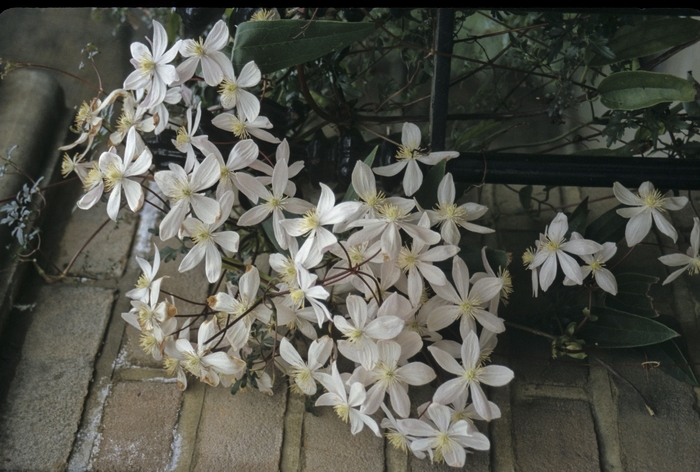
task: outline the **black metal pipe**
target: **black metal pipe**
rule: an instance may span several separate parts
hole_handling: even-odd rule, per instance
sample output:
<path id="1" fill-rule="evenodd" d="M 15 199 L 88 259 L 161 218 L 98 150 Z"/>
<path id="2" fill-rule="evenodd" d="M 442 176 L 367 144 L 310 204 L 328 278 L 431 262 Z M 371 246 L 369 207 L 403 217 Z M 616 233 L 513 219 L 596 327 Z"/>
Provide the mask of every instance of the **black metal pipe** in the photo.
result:
<path id="1" fill-rule="evenodd" d="M 486 183 L 561 186 L 610 187 L 617 181 L 627 187 L 638 187 L 642 182 L 651 181 L 657 188 L 674 189 L 700 190 L 700 159 L 639 158 L 574 155 L 551 155 L 500 153 L 461 153 L 459 157 L 447 162 L 447 171 L 452 173 L 455 180 L 470 183 Z"/>
<path id="2" fill-rule="evenodd" d="M 435 151 L 444 151 L 445 145 L 447 122 L 448 102 L 450 83 L 451 57 L 444 55 L 437 55 L 434 59 L 434 72 L 432 84 L 430 122 L 431 149 Z M 454 20 L 455 14 L 453 9 L 440 8 L 437 14 L 437 25 L 435 33 L 435 47 L 438 52 L 451 54 L 453 49 L 453 42 Z"/>

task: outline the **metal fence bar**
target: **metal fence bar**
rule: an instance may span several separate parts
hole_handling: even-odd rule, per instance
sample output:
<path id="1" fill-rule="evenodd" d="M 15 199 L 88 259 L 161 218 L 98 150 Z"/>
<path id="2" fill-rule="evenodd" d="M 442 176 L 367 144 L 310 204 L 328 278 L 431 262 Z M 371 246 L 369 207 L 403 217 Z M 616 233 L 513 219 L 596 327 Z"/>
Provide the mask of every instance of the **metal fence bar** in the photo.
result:
<path id="1" fill-rule="evenodd" d="M 447 164 L 447 171 L 451 172 L 455 180 L 472 183 L 531 184 L 535 185 L 562 186 L 612 187 L 613 183 L 617 181 L 628 187 L 638 187 L 642 182 L 652 181 L 657 188 L 700 190 L 700 159 L 641 158 L 600 156 L 496 153 L 485 152 L 483 153 L 461 153 L 458 158 L 450 160 Z"/>

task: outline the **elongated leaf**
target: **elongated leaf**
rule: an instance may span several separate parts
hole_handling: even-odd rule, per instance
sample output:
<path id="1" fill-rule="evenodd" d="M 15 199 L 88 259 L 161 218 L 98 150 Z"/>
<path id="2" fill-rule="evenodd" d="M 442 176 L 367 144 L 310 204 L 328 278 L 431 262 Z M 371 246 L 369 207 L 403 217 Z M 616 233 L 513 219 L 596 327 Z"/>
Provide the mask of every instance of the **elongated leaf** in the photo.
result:
<path id="1" fill-rule="evenodd" d="M 437 196 L 437 191 L 440 183 L 445 175 L 446 161 L 443 160 L 431 168 L 425 177 L 421 186 L 414 196 L 423 209 L 431 209 L 438 203 Z"/>
<path id="2" fill-rule="evenodd" d="M 612 110 L 636 110 L 649 107 L 660 103 L 677 101 L 684 102 L 694 101 L 696 96 L 694 84 L 687 80 L 672 75 L 645 71 L 626 71 L 613 74 L 604 79 L 597 88 L 601 98 L 601 103 Z"/>
<path id="3" fill-rule="evenodd" d="M 644 353 L 648 361 L 660 363 L 660 367 L 663 371 L 677 379 L 688 383 L 694 386 L 699 386 L 693 371 L 688 364 L 687 347 L 683 337 L 678 337 L 657 345 L 647 346 L 637 349 Z M 658 321 L 672 329 L 681 332 L 681 327 L 679 322 L 673 316 L 662 315 L 658 317 Z"/>
<path id="4" fill-rule="evenodd" d="M 591 315 L 597 317 L 596 321 L 589 320 L 580 331 L 582 338 L 586 340 L 587 344 L 596 344 L 602 348 L 624 348 L 646 346 L 663 342 L 678 336 L 677 332 L 656 321 L 643 317 L 605 307 L 596 306 L 591 308 Z"/>
<path id="5" fill-rule="evenodd" d="M 344 196 L 343 201 L 351 201 L 356 200 L 359 198 L 351 182 Z M 375 146 L 375 147 L 363 162 L 371 168 L 375 158 L 379 146 Z"/>
<path id="6" fill-rule="evenodd" d="M 628 219 L 624 218 L 616 213 L 616 209 L 624 207 L 624 205 L 619 205 L 603 214 L 587 226 L 585 234 L 585 238 L 595 241 L 601 244 L 609 241 L 617 243 L 625 236 L 625 229 Z"/>
<path id="7" fill-rule="evenodd" d="M 250 61 L 254 61 L 263 73 L 268 73 L 314 60 L 329 53 L 343 48 L 355 42 L 363 40 L 375 30 L 374 24 L 365 22 L 349 23 L 334 21 L 278 20 L 272 21 L 244 22 L 238 26 L 234 42 L 233 61 L 237 71 Z"/>
<path id="8" fill-rule="evenodd" d="M 606 306 L 618 310 L 646 317 L 657 317 L 658 313 L 653 306 L 652 299 L 648 294 L 651 285 L 657 283 L 659 279 L 645 274 L 631 273 L 616 274 L 616 278 L 618 285 L 618 292 L 616 296 L 607 295 L 605 299 Z"/>
<path id="9" fill-rule="evenodd" d="M 626 157 L 630 157 L 638 152 L 633 147 L 625 145 L 614 149 L 604 148 L 589 149 L 578 151 L 571 154 L 577 155 L 586 156 L 603 156 Z"/>
<path id="10" fill-rule="evenodd" d="M 570 234 L 573 232 L 583 233 L 585 231 L 586 227 L 588 211 L 588 197 L 586 197 L 576 208 L 568 217 L 569 230 L 567 238 L 570 238 Z"/>
<path id="11" fill-rule="evenodd" d="M 472 274 L 485 271 L 481 254 L 482 246 L 469 245 L 465 244 L 460 246 L 460 251 L 457 255 L 464 260 Z M 506 269 L 508 262 L 508 256 L 506 251 L 486 248 L 486 257 L 493 271 L 497 273 L 500 267 Z M 452 259 L 447 260 L 434 263 L 434 265 L 442 270 L 452 283 Z"/>
<path id="12" fill-rule="evenodd" d="M 528 213 L 532 210 L 533 202 L 531 197 L 533 192 L 533 185 L 526 185 L 519 190 L 518 194 L 520 203 L 526 213 Z"/>
<path id="13" fill-rule="evenodd" d="M 493 120 L 484 120 L 466 130 L 455 142 L 453 148 L 463 152 L 469 151 L 480 144 L 486 139 L 485 135 L 495 128 L 499 126 L 500 122 Z"/>
<path id="14" fill-rule="evenodd" d="M 700 38 L 700 22 L 687 18 L 665 18 L 641 22 L 634 26 L 626 26 L 619 29 L 615 36 L 607 45 L 610 51 L 614 54 L 614 58 L 607 58 L 602 55 L 595 55 L 588 64 L 595 67 L 602 66 L 629 59 L 651 55 Z"/>

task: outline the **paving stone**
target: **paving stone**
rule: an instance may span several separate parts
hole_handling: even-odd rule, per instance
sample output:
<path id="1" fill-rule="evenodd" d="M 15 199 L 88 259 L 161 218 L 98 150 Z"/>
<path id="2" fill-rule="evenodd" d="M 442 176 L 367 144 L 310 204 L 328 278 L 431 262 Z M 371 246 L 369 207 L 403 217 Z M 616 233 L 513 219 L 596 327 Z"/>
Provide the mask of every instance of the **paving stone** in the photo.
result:
<path id="1" fill-rule="evenodd" d="M 696 470 L 700 461 L 700 415 L 696 408 L 697 400 L 692 387 L 676 380 L 659 369 L 647 371 L 641 368 L 641 363 L 646 359 L 640 356 L 630 353 L 617 355 L 611 362 L 625 365 L 636 364 L 640 366 L 636 369 L 625 369 L 620 373 L 639 390 L 655 413 L 653 417 L 648 414 L 641 398 L 630 386 L 614 379 L 617 390 L 617 405 L 619 412 L 619 431 L 621 447 L 622 463 L 625 470 L 644 471 L 673 470 Z"/>
<path id="2" fill-rule="evenodd" d="M 583 401 L 546 398 L 523 401 L 515 401 L 512 407 L 512 426 L 516 464 L 515 469 L 522 472 L 535 471 L 600 471 L 599 456 L 594 426 L 589 405 Z"/>
<path id="3" fill-rule="evenodd" d="M 65 467 L 78 427 L 93 370 L 94 359 L 98 352 L 113 302 L 113 291 L 102 288 L 66 285 L 41 287 L 31 325 L 27 333 L 16 375 L 10 388 L 0 423 L 0 467 L 11 469 L 34 470 L 61 470 Z"/>
<path id="4" fill-rule="evenodd" d="M 174 434 L 179 410 L 181 394 L 174 382 L 170 383 L 155 381 L 143 381 L 139 382 L 123 382 L 115 384 L 107 400 L 102 423 L 101 439 L 96 446 L 97 452 L 93 451 L 94 457 L 91 468 L 100 471 L 142 470 L 155 471 L 170 470 L 173 453 Z"/>
<path id="5" fill-rule="evenodd" d="M 123 209 L 117 222 L 109 220 L 105 226 L 90 242 L 78 257 L 70 270 L 71 274 L 100 279 L 106 278 L 111 279 L 121 276 L 126 266 L 138 217 L 127 209 Z M 101 202 L 88 210 L 76 209 L 72 214 L 62 238 L 55 264 L 61 269 L 65 269 L 75 254 L 87 240 L 108 218 L 106 211 L 106 203 Z"/>
<path id="6" fill-rule="evenodd" d="M 287 392 L 286 383 L 279 381 L 275 387 L 273 396 L 268 396 L 252 389 L 231 395 L 229 389 L 221 387 L 215 388 L 207 387 L 197 434 L 198 441 L 193 462 L 195 471 L 229 470 L 258 472 L 279 470 L 280 466 Z"/>

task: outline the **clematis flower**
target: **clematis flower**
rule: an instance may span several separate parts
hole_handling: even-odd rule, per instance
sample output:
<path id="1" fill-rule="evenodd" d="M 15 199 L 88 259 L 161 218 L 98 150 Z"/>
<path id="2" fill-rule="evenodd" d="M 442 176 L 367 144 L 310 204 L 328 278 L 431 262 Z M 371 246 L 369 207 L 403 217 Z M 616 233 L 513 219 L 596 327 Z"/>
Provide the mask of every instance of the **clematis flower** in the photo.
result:
<path id="1" fill-rule="evenodd" d="M 411 196 L 421 187 L 423 179 L 423 175 L 417 163 L 419 161 L 429 165 L 434 165 L 442 160 L 452 158 L 458 157 L 459 153 L 454 151 L 440 152 L 436 152 L 427 154 L 420 148 L 421 140 L 421 136 L 420 129 L 415 124 L 409 123 L 404 123 L 402 133 L 402 145 L 399 149 L 396 156 L 398 162 L 386 166 L 374 168 L 374 172 L 379 175 L 386 176 L 394 176 L 406 168 L 406 172 L 404 176 L 403 185 L 404 191 L 407 196 Z"/>
<path id="2" fill-rule="evenodd" d="M 687 250 L 687 254 L 671 254 L 662 256 L 658 259 L 667 266 L 685 266 L 670 274 L 664 281 L 663 285 L 670 283 L 680 276 L 683 272 L 687 270 L 691 276 L 700 273 L 700 218 L 695 217 L 690 240 L 691 245 Z"/>
<path id="3" fill-rule="evenodd" d="M 221 254 L 217 248 L 218 245 L 225 250 L 234 253 L 238 251 L 239 235 L 233 231 L 215 231 L 224 224 L 230 215 L 234 200 L 233 192 L 229 191 L 224 194 L 219 201 L 221 209 L 221 215 L 213 224 L 206 224 L 195 218 L 186 218 L 183 223 L 183 235 L 188 236 L 194 241 L 194 245 L 183 259 L 179 267 L 179 272 L 184 272 L 192 269 L 206 257 L 206 273 L 209 283 L 215 283 L 221 275 L 222 259 Z"/>
<path id="4" fill-rule="evenodd" d="M 283 160 L 287 162 L 288 168 L 288 179 L 295 178 L 304 167 L 304 161 L 297 161 L 293 163 L 289 164 L 290 149 L 287 140 L 283 139 L 276 149 L 275 158 L 277 163 Z M 260 160 L 256 160 L 251 163 L 249 167 L 253 169 L 261 172 L 266 175 L 257 177 L 257 179 L 264 185 L 269 185 L 272 181 L 272 177 L 274 168 Z M 296 185 L 292 180 L 288 180 L 284 192 L 288 196 L 293 197 L 296 193 Z"/>
<path id="5" fill-rule="evenodd" d="M 617 209 L 617 213 L 622 217 L 630 219 L 626 225 L 625 234 L 627 245 L 631 247 L 641 242 L 651 229 L 652 219 L 660 231 L 676 241 L 677 233 L 675 229 L 662 214 L 665 210 L 681 210 L 688 202 L 687 197 L 664 197 L 661 192 L 655 189 L 652 183 L 647 181 L 641 184 L 637 196 L 618 182 L 614 182 L 613 189 L 615 197 L 622 203 L 633 207 Z"/>
<path id="6" fill-rule="evenodd" d="M 204 42 L 200 37 L 199 41 L 191 40 L 185 40 L 181 43 L 179 51 L 182 56 L 188 58 L 176 67 L 179 78 L 173 85 L 182 84 L 193 77 L 199 64 L 201 63 L 203 78 L 208 85 L 214 87 L 220 84 L 223 78 L 233 74 L 233 67 L 231 61 L 221 51 L 228 43 L 230 39 L 228 27 L 223 20 L 219 20 L 214 26 Z"/>
<path id="7" fill-rule="evenodd" d="M 489 210 L 486 206 L 471 202 L 458 206 L 454 203 L 455 197 L 455 189 L 452 174 L 447 172 L 438 187 L 438 204 L 435 210 L 426 210 L 432 225 L 439 224 L 441 235 L 446 243 L 455 245 L 459 244 L 460 236 L 458 225 L 470 231 L 481 234 L 493 233 L 495 230 L 474 224 L 469 222 L 479 218 Z"/>
<path id="8" fill-rule="evenodd" d="M 153 31 L 152 52 L 144 43 L 136 42 L 131 44 L 132 58 L 130 62 L 137 69 L 129 75 L 124 82 L 123 88 L 129 90 L 150 89 L 141 105 L 144 109 L 151 108 L 161 103 L 165 98 L 167 86 L 178 80 L 178 75 L 175 67 L 168 64 L 176 58 L 182 40 L 178 40 L 166 53 L 168 40 L 165 28 L 158 21 L 153 21 Z"/>
<path id="9" fill-rule="evenodd" d="M 156 182 L 163 193 L 171 199 L 172 203 L 171 211 L 165 216 L 160 225 L 160 238 L 164 241 L 176 235 L 191 206 L 197 216 L 203 223 L 210 224 L 214 223 L 220 215 L 221 210 L 217 201 L 205 196 L 200 192 L 212 186 L 219 178 L 219 169 L 215 156 L 210 154 L 189 176 L 180 165 L 170 163 L 170 170 L 157 172 L 154 176 Z"/>
<path id="10" fill-rule="evenodd" d="M 617 251 L 617 247 L 615 243 L 611 242 L 607 242 L 603 244 L 603 249 L 590 255 L 583 255 L 579 256 L 587 263 L 581 267 L 582 277 L 586 278 L 589 274 L 593 275 L 596 282 L 601 289 L 613 295 L 617 295 L 617 283 L 615 277 L 609 270 L 604 267 L 606 262 L 612 258 Z M 568 286 L 576 284 L 571 279 L 565 277 L 563 284 Z M 583 239 L 580 234 L 574 232 L 572 235 L 572 241 L 575 240 Z"/>
<path id="11" fill-rule="evenodd" d="M 316 382 L 319 378 L 319 371 L 328 359 L 332 351 L 333 343 L 331 339 L 327 336 L 323 337 L 311 343 L 308 350 L 308 363 L 304 362 L 303 360 L 291 343 L 284 336 L 280 342 L 280 354 L 285 361 L 289 363 L 291 367 L 289 375 L 295 380 L 295 388 L 301 393 L 308 395 L 314 395 L 317 390 Z"/>
<path id="12" fill-rule="evenodd" d="M 226 73 L 219 91 L 221 95 L 221 104 L 224 109 L 230 109 L 236 107 L 239 115 L 252 122 L 257 118 L 260 111 L 260 102 L 253 94 L 243 89 L 253 87 L 259 83 L 261 79 L 261 73 L 257 65 L 252 60 L 243 67 L 238 79 L 232 69 Z"/>
<path id="13" fill-rule="evenodd" d="M 232 113 L 221 113 L 212 120 L 213 125 L 221 129 L 232 132 L 237 139 L 248 139 L 251 135 L 261 140 L 275 144 L 280 143 L 280 140 L 265 130 L 274 127 L 267 117 L 257 116 L 251 120 L 241 115 L 237 116 Z"/>
<path id="14" fill-rule="evenodd" d="M 181 152 L 186 153 L 186 162 L 184 168 L 185 172 L 191 172 L 197 162 L 195 155 L 194 146 L 203 151 L 205 143 L 208 141 L 208 135 L 194 136 L 199 126 L 201 115 L 201 102 L 197 104 L 197 112 L 194 121 L 192 119 L 192 107 L 188 108 L 186 113 L 187 121 L 187 128 L 183 125 L 178 129 L 176 139 L 172 141 L 173 145 Z"/>
<path id="15" fill-rule="evenodd" d="M 436 391 L 433 397 L 434 402 L 445 405 L 456 401 L 458 396 L 469 387 L 476 411 L 479 415 L 487 421 L 492 420 L 492 413 L 485 395 L 481 387 L 481 383 L 492 386 L 502 386 L 510 382 L 514 376 L 513 371 L 503 366 L 481 366 L 481 352 L 479 342 L 475 332 L 471 330 L 463 340 L 461 351 L 462 365 L 458 363 L 449 353 L 430 345 L 429 350 L 439 365 L 448 372 L 457 375 L 457 377 L 442 384 Z"/>
<path id="16" fill-rule="evenodd" d="M 155 130 L 155 121 L 153 116 L 145 117 L 147 109 L 138 104 L 130 92 L 125 99 L 122 106 L 122 112 L 117 121 L 117 130 L 109 136 L 109 146 L 115 146 L 121 143 L 128 134 L 130 130 L 135 128 L 137 131 L 147 133 Z"/>
<path id="17" fill-rule="evenodd" d="M 603 246 L 593 241 L 582 239 L 573 239 L 567 242 L 564 236 L 568 230 L 568 221 L 566 215 L 560 211 L 546 230 L 545 235 L 541 237 L 542 241 L 530 267 L 532 269 L 539 268 L 539 281 L 543 291 L 548 290 L 557 274 L 557 262 L 558 260 L 565 275 L 579 285 L 583 283 L 583 275 L 579 265 L 567 252 L 581 256 L 595 253 L 603 250 Z"/>
<path id="18" fill-rule="evenodd" d="M 144 202 L 144 196 L 141 184 L 128 178 L 144 174 L 151 167 L 152 155 L 133 127 L 129 132 L 123 159 L 116 154 L 114 148 L 100 156 L 99 167 L 105 181 L 105 188 L 111 192 L 107 207 L 107 213 L 112 220 L 116 221 L 121 204 L 121 192 L 123 188 L 130 209 L 135 212 L 141 208 Z"/>
<path id="19" fill-rule="evenodd" d="M 459 318 L 460 322 L 460 334 L 464 338 L 468 332 L 475 331 L 476 327 L 475 319 L 487 330 L 497 333 L 505 331 L 505 326 L 502 320 L 495 315 L 480 306 L 499 296 L 504 281 L 496 277 L 482 277 L 469 288 L 469 271 L 467 266 L 461 258 L 454 256 L 452 274 L 456 290 L 448 283 L 442 286 L 433 286 L 437 295 L 450 303 L 436 308 L 428 315 L 428 330 L 437 331 L 446 327 Z"/>
<path id="20" fill-rule="evenodd" d="M 160 267 L 160 254 L 156 245 L 154 243 L 154 258 L 153 265 L 151 265 L 144 259 L 140 257 L 136 257 L 137 262 L 142 270 L 142 274 L 138 280 L 135 288 L 126 293 L 126 296 L 131 299 L 144 301 L 149 298 L 149 292 L 159 290 L 163 277 L 156 279 L 155 277 Z"/>
<path id="21" fill-rule="evenodd" d="M 399 416 L 405 418 L 410 414 L 410 400 L 407 393 L 408 385 L 424 385 L 435 379 L 436 373 L 427 365 L 420 362 L 412 362 L 400 367 L 398 363 L 401 356 L 401 348 L 399 344 L 393 341 L 379 341 L 377 344 L 379 355 L 377 362 L 372 370 L 368 370 L 363 367 L 359 366 L 348 382 L 361 381 L 365 387 L 375 384 L 368 390 L 364 408 L 366 413 L 371 414 L 377 411 L 384 400 L 385 394 L 389 393 L 392 407 Z"/>
<path id="22" fill-rule="evenodd" d="M 81 159 L 90 149 L 95 136 L 96 136 L 102 127 L 103 118 L 100 114 L 104 109 L 113 103 L 118 98 L 128 94 L 123 89 L 117 89 L 112 92 L 102 101 L 95 97 L 88 103 L 84 101 L 78 111 L 75 118 L 75 127 L 70 129 L 81 133 L 78 139 L 71 144 L 60 147 L 59 150 L 69 150 L 82 143 L 87 141 L 87 145 L 85 150 L 80 156 Z"/>
<path id="23" fill-rule="evenodd" d="M 345 385 L 339 373 L 336 362 L 333 362 L 331 369 L 332 373 L 331 375 L 320 373 L 318 378 L 329 392 L 320 396 L 314 405 L 319 406 L 332 406 L 340 418 L 345 422 L 350 422 L 352 435 L 354 435 L 360 432 L 366 424 L 374 432 L 376 436 L 382 437 L 378 426 L 374 420 L 360 409 L 359 411 L 354 408 L 360 406 L 365 402 L 366 394 L 364 387 L 358 382 L 353 383 L 348 394 L 345 389 Z"/>
<path id="24" fill-rule="evenodd" d="M 444 462 L 453 467 L 463 467 L 466 460 L 466 453 L 465 448 L 470 448 L 478 450 L 488 450 L 490 446 L 488 438 L 481 433 L 470 431 L 470 425 L 464 420 L 453 421 L 451 413 L 448 407 L 434 402 L 427 408 L 427 415 L 431 423 L 417 419 L 398 420 L 406 434 L 416 438 L 411 443 L 411 450 L 415 453 L 427 451 L 436 462 Z"/>

